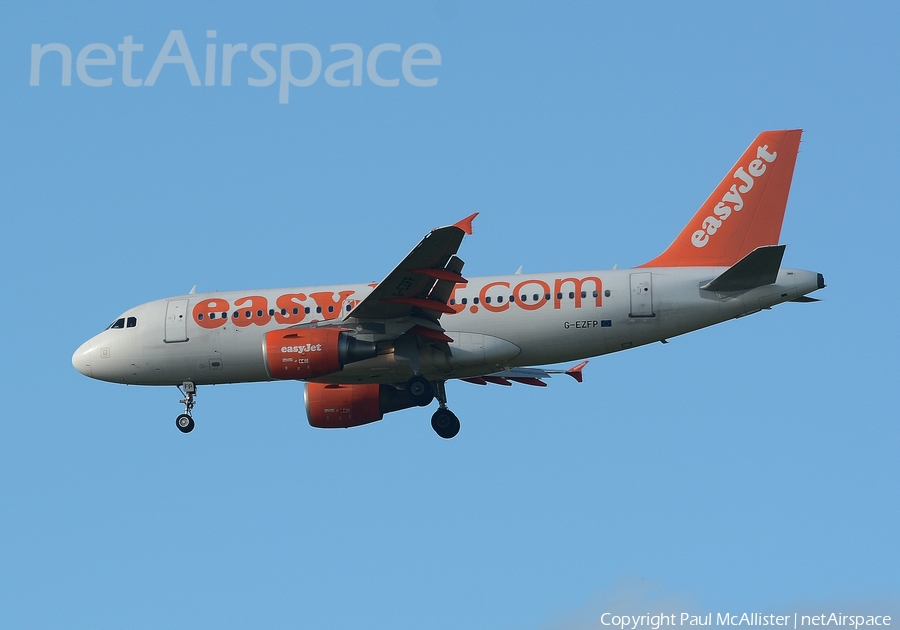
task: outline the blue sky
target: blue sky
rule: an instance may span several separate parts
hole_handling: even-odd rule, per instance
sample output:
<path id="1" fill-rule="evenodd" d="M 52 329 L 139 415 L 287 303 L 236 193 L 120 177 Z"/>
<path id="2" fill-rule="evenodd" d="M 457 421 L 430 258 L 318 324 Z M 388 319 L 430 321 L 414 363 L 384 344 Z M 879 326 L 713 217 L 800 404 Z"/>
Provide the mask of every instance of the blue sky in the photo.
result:
<path id="1" fill-rule="evenodd" d="M 900 616 L 896 376 L 898 298 L 890 280 L 897 265 L 898 49 L 896 5 L 653 3 L 381 3 L 153 3 L 138 7 L 91 1 L 76 3 L 39 2 L 0 7 L 0 192 L 3 313 L 0 454 L 0 627 L 595 628 L 602 612 L 868 611 Z M 124 387 L 84 379 L 69 364 L 73 350 L 132 305 L 185 292 L 380 280 L 429 229 L 481 212 L 461 252 L 468 275 L 641 265 L 664 249 L 760 130 L 799 127 L 805 130 L 782 235 L 786 265 L 822 272 L 828 284 L 817 305 L 791 304 L 660 344 L 591 360 L 583 384 L 557 377 L 547 389 L 449 384 L 450 404 L 464 425 L 452 442 L 435 438 L 425 410 L 399 412 L 376 424 L 347 431 L 318 431 L 307 426 L 298 383 L 270 383 L 200 389 L 194 433 L 184 437 L 173 427 L 179 396 L 175 389 Z M 166 65 L 153 87 L 124 87 L 121 66 L 88 66 L 90 76 L 114 78 L 109 87 L 86 87 L 74 68 L 78 52 L 93 42 L 116 48 L 129 35 L 145 47 L 134 59 L 134 77 L 145 78 L 172 30 L 181 30 L 203 81 L 206 44 L 312 43 L 323 57 L 322 76 L 310 88 L 291 87 L 287 104 L 279 104 L 279 86 L 249 87 L 264 72 L 238 55 L 231 86 L 192 86 L 182 66 Z M 442 63 L 414 70 L 438 84 L 420 89 L 402 80 L 401 53 L 385 52 L 377 68 L 400 85 L 331 87 L 323 77 L 336 45 L 432 44 Z M 72 86 L 62 86 L 58 53 L 43 58 L 40 85 L 30 87 L 31 45 L 65 43 L 73 54 Z M 309 70 L 297 52 L 295 77 Z"/>

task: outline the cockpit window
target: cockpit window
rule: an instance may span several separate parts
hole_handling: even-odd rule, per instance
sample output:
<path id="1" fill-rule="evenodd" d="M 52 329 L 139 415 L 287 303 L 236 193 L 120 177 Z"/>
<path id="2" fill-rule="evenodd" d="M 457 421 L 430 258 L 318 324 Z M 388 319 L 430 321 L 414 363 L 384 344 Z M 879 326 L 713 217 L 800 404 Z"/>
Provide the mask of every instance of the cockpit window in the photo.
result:
<path id="1" fill-rule="evenodd" d="M 133 328 L 137 326 L 137 318 L 133 316 L 126 318 L 119 318 L 109 325 L 107 329 L 116 329 Z"/>

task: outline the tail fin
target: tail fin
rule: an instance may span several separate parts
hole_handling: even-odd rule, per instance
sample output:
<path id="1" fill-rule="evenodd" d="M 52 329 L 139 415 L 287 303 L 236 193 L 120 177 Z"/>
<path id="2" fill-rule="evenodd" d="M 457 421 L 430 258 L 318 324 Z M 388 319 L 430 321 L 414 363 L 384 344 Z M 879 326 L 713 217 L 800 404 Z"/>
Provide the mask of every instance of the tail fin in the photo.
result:
<path id="1" fill-rule="evenodd" d="M 660 255 L 641 267 L 716 266 L 731 266 L 759 247 L 778 244 L 802 130 L 765 131 L 757 137 L 671 245 Z"/>

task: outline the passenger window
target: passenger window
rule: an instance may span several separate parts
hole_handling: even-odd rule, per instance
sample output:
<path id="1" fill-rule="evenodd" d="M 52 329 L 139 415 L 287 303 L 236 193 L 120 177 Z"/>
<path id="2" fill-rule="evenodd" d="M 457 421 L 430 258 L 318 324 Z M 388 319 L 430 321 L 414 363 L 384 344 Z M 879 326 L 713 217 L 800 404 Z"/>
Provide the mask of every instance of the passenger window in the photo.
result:
<path id="1" fill-rule="evenodd" d="M 197 317 L 199 321 L 202 321 L 204 319 L 204 315 L 201 311 L 201 313 L 198 313 Z M 215 315 L 216 314 L 211 314 L 211 319 L 214 319 Z"/>
<path id="2" fill-rule="evenodd" d="M 515 297 L 516 296 L 512 295 L 509 297 L 509 301 L 511 302 L 515 302 Z"/>
<path id="3" fill-rule="evenodd" d="M 287 314 L 287 310 L 284 308 L 282 308 L 281 311 L 280 310 L 282 316 L 286 315 Z M 294 310 L 296 315 L 296 307 Z"/>
<path id="4" fill-rule="evenodd" d="M 467 303 L 467 298 L 462 298 L 461 303 L 462 305 L 466 305 Z"/>
<path id="5" fill-rule="evenodd" d="M 450 306 L 455 305 L 455 299 L 450 299 L 449 304 L 452 305 Z"/>
<path id="6" fill-rule="evenodd" d="M 211 318 L 209 319 L 215 319 L 216 317 L 216 313 L 210 313 L 209 317 Z M 202 314 L 200 316 L 202 319 Z"/>
<path id="7" fill-rule="evenodd" d="M 556 298 L 557 296 L 557 299 L 561 300 L 563 296 L 564 295 L 560 292 L 561 293 L 557 293 Z"/>
<path id="8" fill-rule="evenodd" d="M 352 308 L 350 304 L 347 304 L 346 309 L 349 313 L 352 309 Z"/>
<path id="9" fill-rule="evenodd" d="M 594 290 L 592 294 L 592 297 L 597 298 L 598 296 L 599 295 L 597 290 Z"/>
<path id="10" fill-rule="evenodd" d="M 497 302 L 500 303 L 504 302 L 503 301 L 503 296 L 498 296 L 497 298 Z"/>
<path id="11" fill-rule="evenodd" d="M 233 314 L 233 318 L 236 319 L 238 319 L 240 315 L 239 311 L 235 311 Z M 249 317 L 249 314 L 248 315 Z"/>
<path id="12" fill-rule="evenodd" d="M 246 310 L 248 311 L 245 311 L 245 315 L 248 319 L 252 317 L 252 313 L 250 310 Z M 261 316 L 261 313 L 260 314 Z"/>
<path id="13" fill-rule="evenodd" d="M 262 311 L 261 309 L 257 311 L 257 317 L 262 317 L 263 315 L 263 309 Z"/>
<path id="14" fill-rule="evenodd" d="M 575 295 L 575 293 L 573 292 L 569 292 L 569 299 L 574 299 Z"/>
<path id="15" fill-rule="evenodd" d="M 296 315 L 299 313 L 299 309 L 296 307 L 295 306 L 292 310 L 292 314 L 295 315 Z M 284 312 L 283 313 L 284 315 Z"/>
<path id="16" fill-rule="evenodd" d="M 269 316 L 273 316 L 275 314 L 275 310 L 273 309 L 269 309 Z"/>
<path id="17" fill-rule="evenodd" d="M 127 328 L 132 328 L 136 327 L 137 323 L 137 318 L 135 317 L 131 317 L 127 318 L 127 325 L 126 323 Z"/>
<path id="18" fill-rule="evenodd" d="M 545 300 L 548 301 L 551 299 L 551 294 L 547 293 L 546 295 L 545 293 Z"/>
<path id="19" fill-rule="evenodd" d="M 484 302 L 487 304 L 491 303 L 491 298 L 490 296 L 486 296 L 484 299 Z"/>
<path id="20" fill-rule="evenodd" d="M 610 297 L 610 290 L 605 290 L 604 294 L 606 298 L 607 297 Z"/>
<path id="21" fill-rule="evenodd" d="M 527 300 L 527 296 L 524 294 L 520 296 L 520 301 L 522 302 L 526 302 Z M 536 296 L 535 297 L 536 299 Z"/>
<path id="22" fill-rule="evenodd" d="M 534 294 L 533 297 L 533 301 L 537 302 L 539 300 L 539 296 L 538 294 Z"/>
<path id="23" fill-rule="evenodd" d="M 581 291 L 581 298 L 586 298 L 586 291 Z"/>
<path id="24" fill-rule="evenodd" d="M 222 312 L 221 314 L 221 318 L 223 319 L 227 319 L 227 312 Z"/>
<path id="25" fill-rule="evenodd" d="M 479 303 L 479 299 L 480 298 L 477 297 L 473 298 L 473 304 L 477 304 L 476 305 Z"/>
<path id="26" fill-rule="evenodd" d="M 310 313 L 310 307 L 305 307 L 304 311 L 306 315 Z"/>
<path id="27" fill-rule="evenodd" d="M 316 313 L 321 313 L 322 311 L 322 310 L 321 306 L 317 306 L 316 309 Z"/>
<path id="28" fill-rule="evenodd" d="M 329 313 L 334 312 L 334 307 L 335 306 L 331 305 L 328 307 L 328 311 Z"/>

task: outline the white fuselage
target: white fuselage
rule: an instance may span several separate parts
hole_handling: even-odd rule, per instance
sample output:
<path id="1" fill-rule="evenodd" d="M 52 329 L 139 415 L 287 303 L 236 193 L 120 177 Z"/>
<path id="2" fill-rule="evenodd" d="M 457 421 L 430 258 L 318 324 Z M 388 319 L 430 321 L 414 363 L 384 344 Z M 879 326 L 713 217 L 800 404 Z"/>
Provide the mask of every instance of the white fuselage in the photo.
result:
<path id="1" fill-rule="evenodd" d="M 457 286 L 450 304 L 457 313 L 441 315 L 440 324 L 451 339 L 450 352 L 428 346 L 418 348 L 419 367 L 426 378 L 436 380 L 471 377 L 511 368 L 564 362 L 610 353 L 673 337 L 801 297 L 819 288 L 816 272 L 780 269 L 775 283 L 745 291 L 725 293 L 704 290 L 700 287 L 725 271 L 723 266 L 634 269 L 478 277 Z M 372 285 L 353 285 L 191 294 L 145 303 L 122 314 L 123 326 L 105 330 L 82 345 L 73 356 L 73 365 L 84 374 L 100 380 L 137 385 L 179 385 L 188 380 L 198 385 L 274 380 L 268 374 L 263 352 L 263 336 L 268 331 L 317 322 L 339 323 L 349 310 L 372 291 Z M 346 326 L 360 338 L 379 343 L 379 356 L 347 365 L 340 371 L 315 380 L 345 383 L 393 383 L 406 381 L 415 371 L 389 340 L 395 339 L 405 324 L 401 321 L 387 324 L 400 330 Z"/>

